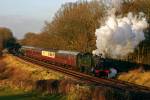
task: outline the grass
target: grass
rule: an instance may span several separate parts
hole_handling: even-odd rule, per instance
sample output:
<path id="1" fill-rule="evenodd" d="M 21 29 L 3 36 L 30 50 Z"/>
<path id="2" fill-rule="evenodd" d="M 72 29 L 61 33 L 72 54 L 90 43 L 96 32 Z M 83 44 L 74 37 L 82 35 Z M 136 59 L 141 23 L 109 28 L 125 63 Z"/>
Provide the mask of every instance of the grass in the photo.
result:
<path id="1" fill-rule="evenodd" d="M 0 60 L 0 94 L 0 100 L 67 100 L 92 100 L 90 99 L 97 100 L 108 100 L 116 100 L 116 98 L 123 100 L 127 100 L 126 97 L 131 96 L 128 94 L 120 93 L 116 90 L 110 89 L 111 88 L 101 87 L 91 86 L 78 82 L 75 80 L 64 75 L 48 69 L 44 68 L 41 67 L 28 62 L 26 62 L 18 58 L 14 57 L 10 55 L 6 55 L 3 59 Z M 150 86 L 150 72 L 146 72 L 139 70 L 135 70 L 127 73 L 121 74 L 118 78 L 122 80 L 131 82 L 144 85 L 145 86 Z M 58 79 L 58 84 L 52 85 L 53 84 L 51 83 Z M 2 87 L 6 86 L 6 88 L 1 88 Z M 38 86 L 40 88 L 38 88 L 34 86 Z M 40 90 L 44 90 L 45 91 L 40 91 Z M 34 91 L 32 90 L 36 90 L 36 92 Z M 9 88 L 7 88 L 7 87 L 11 87 Z M 122 98 L 124 98 L 124 99 L 120 99 Z M 38 93 L 41 92 L 43 93 Z M 62 94 L 64 95 L 59 95 Z"/>
<path id="2" fill-rule="evenodd" d="M 141 69 L 136 69 L 131 71 L 130 71 L 127 73 L 123 73 L 118 76 L 118 79 L 125 81 L 126 81 L 140 85 L 150 87 L 150 71 L 145 71 Z"/>
<path id="3" fill-rule="evenodd" d="M 30 79 L 34 80 L 49 79 L 59 79 L 64 77 L 65 76 L 61 74 L 51 70 L 44 68 L 41 67 L 37 65 L 24 61 L 15 57 L 13 57 L 9 55 L 7 55 L 3 60 L 7 65 L 8 68 L 13 68 L 15 69 L 14 74 L 16 73 L 16 74 L 20 73 L 18 74 L 24 74 L 25 72 L 25 78 L 28 74 L 30 78 Z M 17 71 L 18 70 L 20 71 Z"/>
<path id="4" fill-rule="evenodd" d="M 56 93 L 51 95 L 40 93 L 34 92 L 30 92 L 30 91 L 34 90 L 35 86 L 35 82 L 39 80 L 55 79 L 59 79 L 66 78 L 68 77 L 63 77 L 65 76 L 61 74 L 54 71 L 49 70 L 45 68 L 43 68 L 37 65 L 31 64 L 33 63 L 26 62 L 22 60 L 17 58 L 10 55 L 5 55 L 0 61 L 0 100 L 65 100 L 65 96 L 60 95 Z"/>
<path id="5" fill-rule="evenodd" d="M 45 80 L 54 79 L 58 80 L 62 79 L 66 79 L 69 77 L 64 76 L 64 75 L 48 69 L 40 67 L 41 66 L 35 65 L 33 64 L 22 60 L 18 58 L 14 57 L 10 55 L 5 55 L 5 56 L 0 62 L 0 84 L 8 85 L 13 88 L 23 88 L 27 90 L 32 90 L 36 81 L 41 80 Z M 4 82 L 1 82 L 2 81 Z"/>
<path id="6" fill-rule="evenodd" d="M 49 95 L 47 94 L 44 95 L 43 93 L 31 92 L 27 92 L 20 90 L 16 90 L 9 88 L 0 88 L 0 100 L 66 100 L 66 97 L 58 94 Z"/>

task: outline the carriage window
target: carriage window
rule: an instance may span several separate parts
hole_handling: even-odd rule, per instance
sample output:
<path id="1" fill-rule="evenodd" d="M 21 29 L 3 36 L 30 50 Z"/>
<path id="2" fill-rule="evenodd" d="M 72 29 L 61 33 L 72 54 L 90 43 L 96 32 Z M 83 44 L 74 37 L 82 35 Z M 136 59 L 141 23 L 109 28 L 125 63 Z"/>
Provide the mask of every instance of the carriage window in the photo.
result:
<path id="1" fill-rule="evenodd" d="M 42 51 L 42 55 L 45 56 L 53 58 L 55 58 L 55 52 L 46 51 Z"/>

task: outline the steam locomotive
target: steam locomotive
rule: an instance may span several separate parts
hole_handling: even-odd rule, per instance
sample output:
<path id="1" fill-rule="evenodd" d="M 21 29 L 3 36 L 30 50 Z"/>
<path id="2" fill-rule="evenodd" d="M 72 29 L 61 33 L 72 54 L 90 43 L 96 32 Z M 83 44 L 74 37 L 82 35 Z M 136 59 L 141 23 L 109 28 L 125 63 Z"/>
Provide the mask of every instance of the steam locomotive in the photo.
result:
<path id="1" fill-rule="evenodd" d="M 94 56 L 90 53 L 85 53 L 73 51 L 57 50 L 53 49 L 49 49 L 39 48 L 27 46 L 21 46 L 18 44 L 17 44 L 13 46 L 8 48 L 8 51 L 13 54 L 16 55 L 21 55 L 25 56 L 38 60 L 48 63 L 58 65 L 63 67 L 69 69 L 92 75 L 97 76 L 95 77 L 111 78 L 116 77 L 117 73 L 122 72 L 128 71 L 128 70 L 132 69 L 137 68 L 138 64 L 125 61 L 121 61 L 107 58 L 103 58 L 98 56 Z"/>
<path id="2" fill-rule="evenodd" d="M 74 51 L 59 50 L 51 49 L 38 48 L 29 46 L 21 46 L 18 44 L 12 46 L 7 48 L 9 52 L 15 55 L 21 55 L 25 56 L 38 60 L 48 63 L 58 65 L 68 69 L 78 71 L 87 74 L 93 75 L 99 77 L 103 77 L 108 78 L 106 77 L 112 78 L 110 77 L 115 77 L 117 73 L 117 69 L 116 71 L 115 68 L 109 68 L 104 66 L 103 61 L 99 61 L 102 62 L 99 64 L 96 57 L 96 60 L 93 55 L 90 53 L 85 53 Z M 112 74 L 113 73 L 115 74 Z"/>

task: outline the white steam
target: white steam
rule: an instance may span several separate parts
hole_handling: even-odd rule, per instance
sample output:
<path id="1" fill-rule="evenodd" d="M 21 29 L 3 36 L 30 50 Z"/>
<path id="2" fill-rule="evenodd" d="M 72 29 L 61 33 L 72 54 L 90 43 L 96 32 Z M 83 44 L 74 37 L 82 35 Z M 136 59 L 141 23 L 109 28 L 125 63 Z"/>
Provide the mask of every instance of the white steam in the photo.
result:
<path id="1" fill-rule="evenodd" d="M 123 1 L 124 0 L 112 0 L 111 3 L 113 4 L 111 4 L 113 8 L 119 9 L 122 5 Z"/>
<path id="2" fill-rule="evenodd" d="M 132 53 L 136 47 L 137 47 L 139 43 L 145 39 L 143 30 L 146 28 L 147 28 L 148 24 L 145 17 L 144 17 L 142 13 L 137 16 L 133 16 L 132 12 L 131 14 L 130 12 L 127 17 L 119 18 L 113 15 L 109 16 L 107 20 L 106 19 L 105 24 L 98 29 L 97 28 L 95 34 L 97 38 L 96 43 L 96 45 L 97 49 L 93 51 L 93 54 L 98 55 L 102 54 L 104 57 L 109 56 L 113 58 L 122 57 L 126 56 L 128 53 Z"/>

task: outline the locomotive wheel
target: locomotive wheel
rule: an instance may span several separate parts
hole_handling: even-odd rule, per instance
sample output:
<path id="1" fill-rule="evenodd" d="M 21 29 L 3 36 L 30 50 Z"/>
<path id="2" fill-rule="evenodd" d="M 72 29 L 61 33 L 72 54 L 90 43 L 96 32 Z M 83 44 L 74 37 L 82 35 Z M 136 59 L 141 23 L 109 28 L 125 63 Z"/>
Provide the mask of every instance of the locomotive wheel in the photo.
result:
<path id="1" fill-rule="evenodd" d="M 104 72 L 100 72 L 99 75 L 99 77 L 104 78 L 108 78 L 108 75 Z"/>

